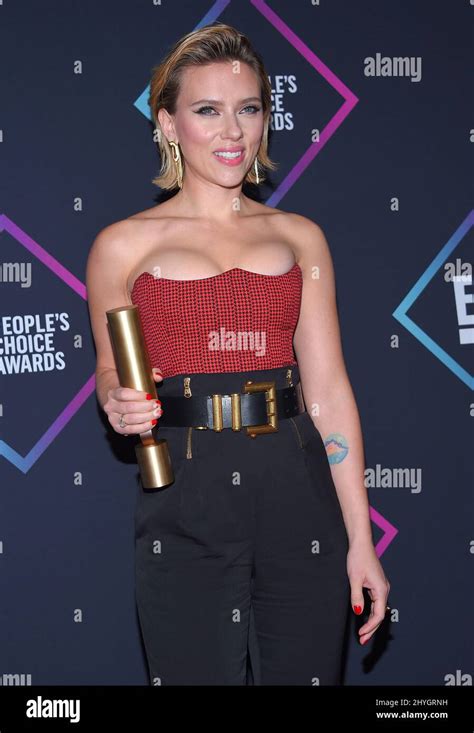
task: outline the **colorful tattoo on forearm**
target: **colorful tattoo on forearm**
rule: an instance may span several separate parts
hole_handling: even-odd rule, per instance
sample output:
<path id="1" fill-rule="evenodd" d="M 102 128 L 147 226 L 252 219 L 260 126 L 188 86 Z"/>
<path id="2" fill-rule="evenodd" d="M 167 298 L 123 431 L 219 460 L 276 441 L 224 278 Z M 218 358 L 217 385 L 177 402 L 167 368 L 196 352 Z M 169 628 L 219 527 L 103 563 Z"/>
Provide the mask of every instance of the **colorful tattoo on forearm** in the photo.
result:
<path id="1" fill-rule="evenodd" d="M 330 433 L 324 441 L 324 443 L 328 457 L 329 464 L 334 464 L 342 462 L 346 456 L 349 450 L 347 441 L 343 435 L 338 433 Z"/>

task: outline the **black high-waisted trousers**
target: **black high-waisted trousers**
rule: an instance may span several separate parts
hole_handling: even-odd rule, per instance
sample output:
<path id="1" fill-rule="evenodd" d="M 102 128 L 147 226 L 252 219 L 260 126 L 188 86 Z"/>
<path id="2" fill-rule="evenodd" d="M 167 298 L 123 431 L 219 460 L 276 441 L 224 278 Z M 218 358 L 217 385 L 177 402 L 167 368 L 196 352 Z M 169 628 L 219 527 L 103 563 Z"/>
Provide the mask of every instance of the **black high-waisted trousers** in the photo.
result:
<path id="1" fill-rule="evenodd" d="M 251 437 L 240 431 L 158 426 L 157 436 L 167 439 L 175 475 L 174 483 L 162 489 L 144 490 L 139 482 L 135 515 L 135 556 L 136 602 L 152 685 L 341 685 L 341 660 L 345 627 L 350 606 L 350 588 L 346 570 L 348 540 L 323 441 L 308 412 L 279 421 L 278 432 Z M 286 387 L 286 366 L 274 369 L 243 372 L 175 375 L 156 385 L 165 413 L 167 394 L 183 394 L 183 376 L 189 376 L 192 394 L 240 392 L 245 381 L 275 380 L 277 388 Z M 300 379 L 297 366 L 291 365 L 294 384 Z"/>

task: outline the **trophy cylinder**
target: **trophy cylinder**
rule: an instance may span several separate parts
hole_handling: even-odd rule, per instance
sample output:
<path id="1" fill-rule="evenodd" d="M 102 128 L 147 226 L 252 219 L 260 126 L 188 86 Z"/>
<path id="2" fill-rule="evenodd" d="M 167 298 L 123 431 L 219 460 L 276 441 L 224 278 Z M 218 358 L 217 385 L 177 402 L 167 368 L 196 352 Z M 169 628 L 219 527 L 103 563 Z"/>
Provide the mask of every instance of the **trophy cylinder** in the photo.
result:
<path id="1" fill-rule="evenodd" d="M 135 448 L 135 452 L 140 472 L 141 480 L 142 484 L 145 489 L 156 488 L 166 486 L 174 481 L 174 476 L 167 441 L 163 439 L 159 439 L 151 445 L 145 445 L 138 443 Z"/>
<path id="2" fill-rule="evenodd" d="M 121 307 L 106 311 L 110 336 L 116 364 L 120 385 L 149 393 L 155 398 L 157 397 L 156 384 L 153 378 L 149 356 L 144 337 L 137 306 L 132 305 Z M 143 489 L 160 488 L 174 482 L 174 476 L 167 441 L 163 439 L 156 439 L 154 433 L 155 427 L 139 435 L 141 440 L 135 447 Z"/>
<path id="3" fill-rule="evenodd" d="M 134 306 L 126 306 L 107 311 L 107 316 L 115 358 L 120 385 L 148 392 L 155 398 L 157 398 L 156 385 L 152 375 L 152 370 L 139 316 L 138 308 Z"/>

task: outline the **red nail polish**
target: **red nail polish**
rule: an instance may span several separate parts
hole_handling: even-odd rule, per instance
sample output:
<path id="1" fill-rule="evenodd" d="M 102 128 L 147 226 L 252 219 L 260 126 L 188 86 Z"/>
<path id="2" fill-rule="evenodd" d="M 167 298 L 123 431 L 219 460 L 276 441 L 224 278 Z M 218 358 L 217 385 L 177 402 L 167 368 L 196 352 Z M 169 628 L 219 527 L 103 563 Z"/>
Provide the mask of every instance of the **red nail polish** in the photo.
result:
<path id="1" fill-rule="evenodd" d="M 157 422 L 157 421 L 158 420 L 154 419 L 151 421 L 154 426 Z"/>
<path id="2" fill-rule="evenodd" d="M 156 405 L 162 406 L 161 405 L 161 401 L 159 400 L 155 400 Z"/>
<path id="3" fill-rule="evenodd" d="M 362 613 L 362 607 L 358 605 L 356 605 L 352 608 L 354 608 L 354 612 L 359 615 Z"/>
<path id="4" fill-rule="evenodd" d="M 146 399 L 149 400 L 153 399 L 152 398 L 152 395 L 148 393 L 146 395 Z"/>

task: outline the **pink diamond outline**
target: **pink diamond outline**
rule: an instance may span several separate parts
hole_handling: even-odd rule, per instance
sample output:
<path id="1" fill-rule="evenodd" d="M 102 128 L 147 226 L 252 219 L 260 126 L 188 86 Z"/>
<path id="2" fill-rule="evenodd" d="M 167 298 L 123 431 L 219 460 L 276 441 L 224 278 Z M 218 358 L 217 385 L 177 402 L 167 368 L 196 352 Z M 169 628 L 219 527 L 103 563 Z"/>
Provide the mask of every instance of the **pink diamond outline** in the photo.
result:
<path id="1" fill-rule="evenodd" d="M 263 0 L 250 0 L 251 3 L 266 19 L 327 82 L 333 88 L 343 97 L 344 102 L 320 133 L 319 141 L 312 142 L 275 191 L 266 201 L 267 205 L 275 206 L 294 184 L 323 148 L 359 101 L 356 96 L 336 75 L 296 34 Z"/>
<path id="2" fill-rule="evenodd" d="M 95 373 L 93 373 L 25 456 L 23 456 L 9 445 L 6 441 L 0 441 L 0 455 L 2 455 L 22 472 L 26 474 L 81 407 L 95 389 Z M 0 218 L 0 233 L 6 231 L 21 245 L 40 261 L 76 293 L 83 299 L 87 300 L 86 286 L 48 252 L 6 215 L 2 214 Z"/>

